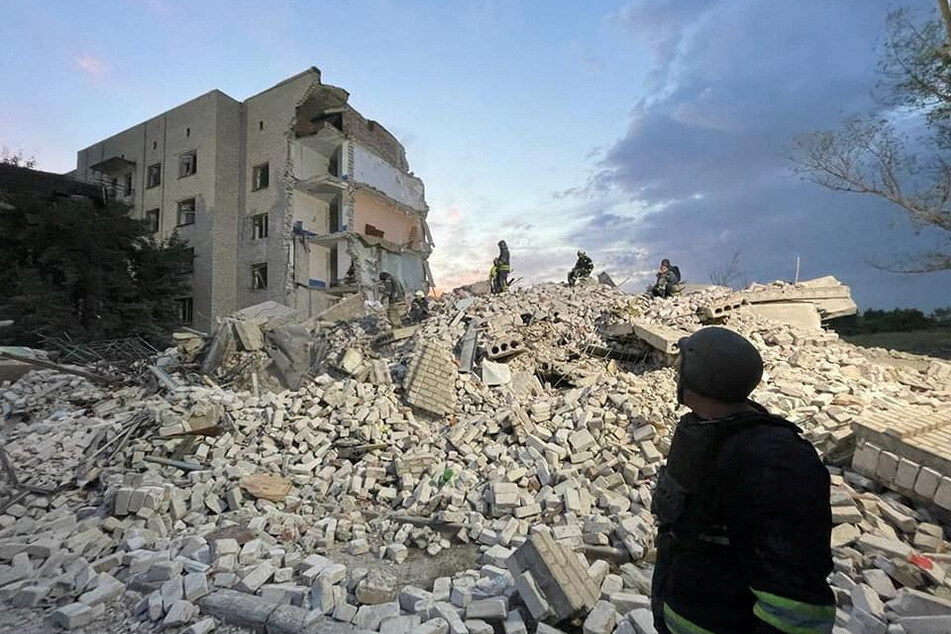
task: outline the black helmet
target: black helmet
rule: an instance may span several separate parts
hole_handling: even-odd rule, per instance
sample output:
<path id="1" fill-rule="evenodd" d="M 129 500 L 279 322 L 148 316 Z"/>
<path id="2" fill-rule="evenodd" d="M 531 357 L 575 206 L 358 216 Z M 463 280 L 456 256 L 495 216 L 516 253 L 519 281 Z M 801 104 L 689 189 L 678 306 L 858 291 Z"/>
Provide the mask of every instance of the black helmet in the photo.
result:
<path id="1" fill-rule="evenodd" d="M 498 246 L 503 247 L 501 246 L 506 246 L 506 242 L 504 240 L 500 240 L 498 243 Z"/>
<path id="2" fill-rule="evenodd" d="M 661 266 L 665 266 L 670 267 L 670 263 L 669 259 L 665 258 L 661 260 Z"/>
<path id="3" fill-rule="evenodd" d="M 380 280 L 384 280 L 390 277 L 390 274 L 384 271 L 379 274 L 379 278 Z"/>
<path id="4" fill-rule="evenodd" d="M 756 348 L 740 334 L 722 327 L 706 327 L 679 341 L 680 355 L 680 368 L 678 384 L 678 401 L 682 403 L 684 389 L 688 389 L 697 394 L 726 403 L 740 403 L 745 401 L 761 380 L 763 372 L 763 360 Z"/>

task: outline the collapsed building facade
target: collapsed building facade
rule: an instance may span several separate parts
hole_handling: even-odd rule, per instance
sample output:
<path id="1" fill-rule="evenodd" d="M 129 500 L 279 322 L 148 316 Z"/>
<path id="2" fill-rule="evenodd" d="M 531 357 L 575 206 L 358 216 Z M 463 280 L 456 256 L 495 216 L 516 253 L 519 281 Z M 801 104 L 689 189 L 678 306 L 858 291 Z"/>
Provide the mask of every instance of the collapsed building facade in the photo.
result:
<path id="1" fill-rule="evenodd" d="M 428 211 L 423 182 L 410 171 L 403 145 L 379 123 L 365 118 L 349 104 L 346 90 L 321 83 L 320 71 L 313 67 L 241 102 L 216 89 L 77 152 L 76 180 L 100 185 L 107 196 L 130 205 L 134 216 L 148 222 L 157 239 L 168 239 L 174 232 L 189 242 L 195 254 L 191 296 L 179 298 L 182 323 L 214 331 L 218 318 L 248 306 L 271 300 L 291 306 L 303 315 L 313 316 L 333 305 L 341 296 L 358 292 L 373 299 L 378 272 L 387 271 L 396 276 L 407 290 L 428 290 L 433 284 L 427 260 L 433 245 L 426 219 Z"/>

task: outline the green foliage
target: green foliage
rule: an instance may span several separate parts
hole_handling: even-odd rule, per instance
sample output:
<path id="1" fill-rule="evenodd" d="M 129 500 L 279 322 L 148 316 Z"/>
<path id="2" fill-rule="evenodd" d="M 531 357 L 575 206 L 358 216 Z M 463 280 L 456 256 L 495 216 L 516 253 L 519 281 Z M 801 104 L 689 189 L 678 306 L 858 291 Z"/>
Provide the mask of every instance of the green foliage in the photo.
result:
<path id="1" fill-rule="evenodd" d="M 164 345 L 172 328 L 179 324 L 175 298 L 188 294 L 187 273 L 191 265 L 191 253 L 184 242 L 175 237 L 162 245 L 154 241 L 145 223 L 128 217 L 128 207 L 113 202 L 102 208 L 85 199 L 49 199 L 37 197 L 5 195 L 0 203 L 0 289 L 0 319 L 14 319 L 14 325 L 0 330 L 0 342 L 22 345 L 40 345 L 43 336 L 69 335 L 73 340 L 86 341 L 140 335 L 156 345 Z"/>
<path id="2" fill-rule="evenodd" d="M 893 332 L 906 332 L 922 330 L 951 325 L 951 307 L 935 309 L 929 316 L 917 309 L 897 309 L 888 311 L 878 310 L 867 310 L 857 315 L 837 319 L 832 322 L 833 329 L 841 335 L 848 335 Z"/>

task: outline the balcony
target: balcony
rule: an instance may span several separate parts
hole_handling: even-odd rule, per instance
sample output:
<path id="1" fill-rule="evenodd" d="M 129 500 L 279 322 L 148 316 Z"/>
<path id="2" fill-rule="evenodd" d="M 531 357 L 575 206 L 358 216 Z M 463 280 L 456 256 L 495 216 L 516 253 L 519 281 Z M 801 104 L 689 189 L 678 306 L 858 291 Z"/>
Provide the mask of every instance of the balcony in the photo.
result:
<path id="1" fill-rule="evenodd" d="M 95 178 L 88 181 L 93 185 L 101 188 L 106 199 L 112 201 L 129 202 L 134 197 L 135 191 L 134 187 L 124 182 L 120 182 L 116 179 L 102 178 Z"/>
<path id="2" fill-rule="evenodd" d="M 342 193 L 346 191 L 348 186 L 346 179 L 339 178 L 330 174 L 321 174 L 305 179 L 300 179 L 296 181 L 296 186 L 299 190 L 314 196 L 329 203 Z"/>
<path id="3" fill-rule="evenodd" d="M 105 194 L 106 199 L 116 201 L 129 202 L 135 192 L 133 184 L 136 163 L 120 156 L 112 156 L 89 166 L 90 170 L 99 175 L 89 180 L 91 184 L 101 187 Z"/>

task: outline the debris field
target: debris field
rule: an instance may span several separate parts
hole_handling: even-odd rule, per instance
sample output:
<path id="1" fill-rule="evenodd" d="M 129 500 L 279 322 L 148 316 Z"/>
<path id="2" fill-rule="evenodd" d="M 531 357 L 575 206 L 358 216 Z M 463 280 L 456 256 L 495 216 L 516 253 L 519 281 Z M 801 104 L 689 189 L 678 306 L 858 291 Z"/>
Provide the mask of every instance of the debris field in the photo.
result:
<path id="1" fill-rule="evenodd" d="M 391 331 L 382 314 L 352 301 L 348 318 L 297 322 L 289 308 L 273 305 L 244 311 L 221 323 L 213 339 L 194 332 L 176 333 L 177 347 L 120 369 L 87 365 L 84 377 L 40 367 L 0 385 L 4 435 L 0 522 L 0 598 L 68 630 L 94 623 L 116 601 L 130 604 L 130 632 L 166 628 L 191 634 L 210 632 L 219 621 L 272 633 L 379 632 L 386 634 L 655 633 L 649 606 L 655 525 L 650 510 L 652 489 L 680 414 L 675 395 L 676 340 L 709 323 L 722 323 L 748 337 L 763 355 L 767 372 L 752 398 L 799 425 L 831 470 L 837 632 L 907 634 L 951 632 L 951 470 L 887 448 L 855 431 L 863 420 L 886 420 L 898 411 L 933 417 L 931 431 L 951 421 L 951 363 L 896 353 L 876 354 L 841 341 L 832 331 L 787 325 L 752 309 L 757 301 L 814 301 L 823 318 L 842 308 L 844 296 L 823 278 L 816 286 L 758 285 L 737 293 L 719 287 L 652 302 L 602 284 L 542 284 L 498 295 L 445 294 L 434 302 L 430 319 Z M 935 486 L 919 492 L 914 485 L 927 471 Z M 902 460 L 916 465 L 903 470 L 905 486 L 893 486 Z M 885 453 L 895 456 L 895 470 L 881 462 Z"/>

